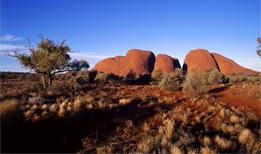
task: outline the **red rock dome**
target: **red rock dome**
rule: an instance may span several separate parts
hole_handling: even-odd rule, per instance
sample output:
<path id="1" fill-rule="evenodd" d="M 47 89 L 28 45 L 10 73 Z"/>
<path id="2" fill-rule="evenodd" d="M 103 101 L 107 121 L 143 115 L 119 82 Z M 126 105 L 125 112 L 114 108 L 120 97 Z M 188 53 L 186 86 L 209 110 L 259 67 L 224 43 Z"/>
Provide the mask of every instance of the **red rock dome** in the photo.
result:
<path id="1" fill-rule="evenodd" d="M 202 73 L 212 69 L 218 69 L 218 67 L 213 57 L 209 51 L 204 49 L 194 49 L 196 50 L 191 50 L 186 56 L 184 62 L 183 69 L 188 73 L 189 73 L 194 70 L 196 70 Z"/>
<path id="2" fill-rule="evenodd" d="M 161 70 L 163 74 L 164 73 L 167 73 L 174 72 L 176 68 L 181 68 L 179 61 L 179 60 L 168 55 L 164 54 L 158 54 L 156 57 L 156 61 L 155 63 L 154 70 Z"/>
<path id="3" fill-rule="evenodd" d="M 112 73 L 118 75 L 125 75 L 130 72 L 133 72 L 137 74 L 148 74 L 152 72 L 154 68 L 155 59 L 155 55 L 150 51 L 136 49 L 132 49 L 127 52 L 126 56 L 117 56 L 113 58 L 107 58 L 101 61 L 95 65 L 94 69 L 107 73 Z"/>
<path id="4" fill-rule="evenodd" d="M 232 60 L 221 55 L 216 53 L 212 53 L 213 56 L 218 65 L 220 72 L 225 75 L 236 73 L 254 74 L 257 74 L 257 72 L 246 68 L 239 65 L 235 62 Z"/>

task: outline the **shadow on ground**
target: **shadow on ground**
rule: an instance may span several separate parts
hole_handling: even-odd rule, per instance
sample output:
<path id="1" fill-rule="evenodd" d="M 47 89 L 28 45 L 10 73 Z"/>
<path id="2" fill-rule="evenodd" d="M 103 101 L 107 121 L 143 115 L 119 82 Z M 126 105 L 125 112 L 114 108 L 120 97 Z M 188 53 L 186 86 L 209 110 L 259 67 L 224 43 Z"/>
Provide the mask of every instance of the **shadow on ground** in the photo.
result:
<path id="1" fill-rule="evenodd" d="M 135 124 L 140 123 L 145 120 L 149 117 L 156 113 L 155 107 L 159 107 L 163 109 L 170 108 L 170 105 L 161 105 L 157 104 L 143 108 L 142 109 L 138 107 L 138 103 L 135 101 L 127 105 L 112 109 L 94 110 L 87 110 L 80 113 L 69 118 L 61 119 L 54 119 L 44 120 L 37 122 L 30 122 L 14 121 L 10 123 L 2 122 L 2 126 L 1 149 L 2 152 L 47 152 L 77 152 L 82 148 L 82 144 L 81 140 L 87 136 L 95 133 L 102 134 L 105 136 L 109 136 L 115 129 L 118 126 L 122 123 L 127 120 L 132 120 Z"/>

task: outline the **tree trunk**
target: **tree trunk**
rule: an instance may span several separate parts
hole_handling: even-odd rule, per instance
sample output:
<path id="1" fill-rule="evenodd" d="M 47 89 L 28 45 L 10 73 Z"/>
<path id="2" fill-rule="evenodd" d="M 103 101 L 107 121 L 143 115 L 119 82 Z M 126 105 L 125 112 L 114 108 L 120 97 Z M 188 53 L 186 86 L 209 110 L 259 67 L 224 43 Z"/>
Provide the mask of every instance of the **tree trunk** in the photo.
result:
<path id="1" fill-rule="evenodd" d="M 48 84 L 51 85 L 52 85 L 52 74 L 48 74 Z"/>
<path id="2" fill-rule="evenodd" d="M 47 87 L 47 85 L 44 73 L 42 76 L 41 74 L 41 77 L 44 88 L 45 90 Z"/>

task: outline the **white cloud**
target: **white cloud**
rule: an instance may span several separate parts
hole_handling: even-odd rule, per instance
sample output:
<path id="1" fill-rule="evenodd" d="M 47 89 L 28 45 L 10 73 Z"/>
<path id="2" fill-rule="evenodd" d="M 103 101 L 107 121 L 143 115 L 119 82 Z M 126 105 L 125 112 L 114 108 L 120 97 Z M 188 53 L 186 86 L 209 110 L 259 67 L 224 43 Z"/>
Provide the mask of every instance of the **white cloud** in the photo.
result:
<path id="1" fill-rule="evenodd" d="M 24 50 L 27 48 L 25 46 L 19 45 L 10 44 L 0 43 L 0 55 L 5 54 L 7 54 L 13 51 L 14 50 Z"/>
<path id="2" fill-rule="evenodd" d="M 69 53 L 72 58 L 77 59 L 94 59 L 101 60 L 109 57 L 110 56 L 100 55 L 99 55 L 91 53 L 85 53 L 75 52 L 71 52 L 73 53 Z"/>
<path id="3" fill-rule="evenodd" d="M 19 36 L 8 34 L 6 34 L 0 37 L 1 42 L 2 41 L 18 41 L 22 39 L 22 37 L 17 37 Z"/>

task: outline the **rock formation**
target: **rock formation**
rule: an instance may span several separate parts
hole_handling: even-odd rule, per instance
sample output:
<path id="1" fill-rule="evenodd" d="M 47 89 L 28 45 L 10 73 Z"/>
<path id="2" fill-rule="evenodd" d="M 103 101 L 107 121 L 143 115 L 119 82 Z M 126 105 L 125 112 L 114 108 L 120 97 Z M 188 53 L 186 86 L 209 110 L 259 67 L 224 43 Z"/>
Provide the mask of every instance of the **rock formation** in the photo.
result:
<path id="1" fill-rule="evenodd" d="M 216 53 L 212 53 L 213 56 L 218 65 L 220 72 L 225 75 L 236 73 L 254 74 L 258 73 L 257 72 L 246 68 L 239 65 L 235 62 L 232 60 L 221 55 Z"/>
<path id="2" fill-rule="evenodd" d="M 112 73 L 118 75 L 125 75 L 131 72 L 138 74 L 148 74 L 152 72 L 154 68 L 155 59 L 155 55 L 150 51 L 136 49 L 132 49 L 127 52 L 126 56 L 119 56 L 112 58 L 107 58 L 101 61 L 95 65 L 94 69 L 107 73 Z"/>
<path id="3" fill-rule="evenodd" d="M 236 73 L 256 74 L 257 72 L 254 71 L 241 66 L 232 60 L 221 55 L 216 53 L 211 53 L 207 50 L 203 49 L 195 49 L 197 50 L 192 50 L 186 55 L 184 63 L 183 68 L 187 73 L 189 73 L 194 70 L 196 70 L 202 73 L 212 69 L 216 69 L 220 71 L 222 74 L 226 75 Z"/>
<path id="4" fill-rule="evenodd" d="M 167 73 L 174 72 L 176 68 L 181 68 L 180 64 L 178 59 L 172 57 L 164 54 L 158 54 L 156 57 L 156 61 L 155 63 L 154 70 L 161 70 L 163 74 L 164 73 Z"/>
<path id="5" fill-rule="evenodd" d="M 218 69 L 218 66 L 216 62 L 211 54 L 208 50 L 202 49 L 194 49 L 196 50 L 191 50 L 186 56 L 184 62 L 183 69 L 188 73 L 189 73 L 194 70 L 196 70 L 202 73 L 212 69 Z"/>

